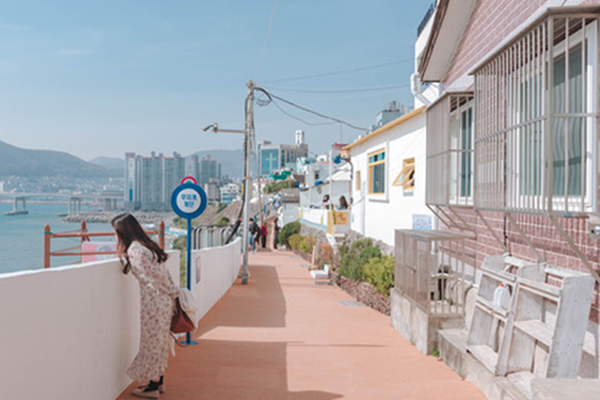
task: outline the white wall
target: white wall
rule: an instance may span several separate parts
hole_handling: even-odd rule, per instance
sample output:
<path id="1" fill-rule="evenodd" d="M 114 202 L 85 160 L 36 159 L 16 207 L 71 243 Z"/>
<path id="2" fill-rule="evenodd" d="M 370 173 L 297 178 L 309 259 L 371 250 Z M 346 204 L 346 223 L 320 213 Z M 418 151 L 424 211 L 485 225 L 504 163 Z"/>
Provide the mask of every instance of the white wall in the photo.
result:
<path id="1" fill-rule="evenodd" d="M 236 280 L 241 266 L 241 239 L 239 238 L 233 242 L 224 246 L 197 250 L 192 252 L 192 282 L 198 282 L 194 287 L 194 291 L 198 304 L 201 318 L 212 308 L 212 307 L 227 291 Z"/>
<path id="2" fill-rule="evenodd" d="M 110 400 L 116 398 L 130 383 L 124 372 L 137 353 L 139 342 L 139 288 L 137 280 L 131 275 L 123 276 L 119 261 L 111 260 L 73 266 L 0 275 L 0 399 L 25 399 L 42 398 L 48 400 L 80 399 L 91 400 Z M 202 279 L 195 289 L 204 315 L 220 298 L 232 284 L 240 266 L 240 240 L 227 246 L 196 251 L 194 257 L 200 259 Z M 179 252 L 169 252 L 168 268 L 177 283 L 179 278 Z"/>
<path id="3" fill-rule="evenodd" d="M 124 372 L 137 352 L 139 340 L 139 289 L 137 280 L 131 275 L 123 275 L 119 261 L 112 260 L 52 269 L 5 274 L 0 276 L 0 383 L 2 398 L 13 399 L 114 399 L 130 382 Z M 180 254 L 171 251 L 167 266 L 177 275 Z"/>
<path id="4" fill-rule="evenodd" d="M 351 160 L 354 167 L 355 179 L 357 170 L 361 175 L 361 190 L 357 192 L 355 180 L 352 186 L 354 200 L 351 211 L 351 229 L 372 238 L 381 240 L 390 245 L 394 246 L 394 239 L 395 229 L 413 229 L 413 214 L 431 215 L 425 204 L 426 149 L 425 126 L 425 112 L 399 125 L 394 127 L 351 149 Z M 368 154 L 381 149 L 386 149 L 386 195 L 368 195 L 368 189 L 369 172 L 368 167 Z M 393 181 L 403 168 L 403 160 L 408 158 L 415 158 L 415 189 L 411 192 L 405 192 L 401 186 L 392 186 Z"/>

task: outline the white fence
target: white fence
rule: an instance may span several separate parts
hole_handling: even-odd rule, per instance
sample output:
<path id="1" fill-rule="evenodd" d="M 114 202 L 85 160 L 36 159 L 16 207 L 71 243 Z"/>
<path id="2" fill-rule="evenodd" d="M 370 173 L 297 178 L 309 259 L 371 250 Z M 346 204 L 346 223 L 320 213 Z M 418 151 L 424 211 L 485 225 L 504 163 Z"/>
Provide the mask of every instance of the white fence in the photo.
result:
<path id="1" fill-rule="evenodd" d="M 238 238 L 233 242 L 225 246 L 196 250 L 192 254 L 192 282 L 197 282 L 194 290 L 196 298 L 198 301 L 200 312 L 199 316 L 203 317 L 212 307 L 227 291 L 236 279 L 240 270 L 241 262 L 241 239 Z"/>
<path id="2" fill-rule="evenodd" d="M 67 399 L 108 400 L 116 398 L 130 383 L 124 372 L 138 350 L 139 338 L 139 294 L 138 283 L 132 275 L 123 276 L 119 261 L 112 260 L 65 267 L 0 275 L 0 375 L 1 399 Z M 195 288 L 203 316 L 215 304 L 231 285 L 240 267 L 240 240 L 227 246 L 194 252 L 194 258 L 200 267 L 200 282 Z M 179 271 L 179 253 L 170 251 L 167 265 L 173 277 L 178 281 Z"/>

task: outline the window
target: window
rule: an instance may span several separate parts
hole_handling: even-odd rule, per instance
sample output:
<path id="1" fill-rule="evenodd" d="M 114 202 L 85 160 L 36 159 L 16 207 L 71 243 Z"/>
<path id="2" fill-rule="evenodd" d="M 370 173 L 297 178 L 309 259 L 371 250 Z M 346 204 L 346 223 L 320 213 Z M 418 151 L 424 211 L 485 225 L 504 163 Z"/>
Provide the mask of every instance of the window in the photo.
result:
<path id="1" fill-rule="evenodd" d="M 407 191 L 414 190 L 415 178 L 415 159 L 413 158 L 403 160 L 403 167 L 402 169 L 394 181 L 392 186 L 402 186 L 403 190 Z"/>
<path id="2" fill-rule="evenodd" d="M 472 102 L 465 99 L 463 103 L 457 102 L 455 109 L 451 111 L 450 132 L 450 147 L 451 151 L 450 156 L 450 199 L 453 204 L 472 204 L 473 168 L 472 154 L 473 152 L 473 106 Z"/>
<path id="3" fill-rule="evenodd" d="M 369 154 L 368 158 L 369 172 L 369 194 L 385 194 L 385 150 L 380 151 Z"/>
<path id="4" fill-rule="evenodd" d="M 319 172 L 320 171 L 315 171 L 314 174 L 314 178 L 315 182 L 317 179 L 318 181 L 320 176 Z"/>
<path id="5" fill-rule="evenodd" d="M 598 86 L 597 19 L 588 16 L 558 15 L 548 17 L 494 57 L 475 72 L 478 96 L 476 137 L 478 176 L 477 202 L 479 208 L 502 211 L 511 210 L 541 212 L 589 212 L 596 209 L 596 177 Z"/>
<path id="6" fill-rule="evenodd" d="M 361 191 L 361 172 L 359 171 L 358 170 L 355 174 L 356 187 L 356 191 Z"/>
<path id="7" fill-rule="evenodd" d="M 463 93 L 454 93 L 447 95 L 427 109 L 427 139 L 426 143 L 427 153 L 426 204 L 440 206 L 449 206 L 458 205 L 469 206 L 473 204 L 474 178 L 474 106 L 472 93 L 467 92 Z"/>

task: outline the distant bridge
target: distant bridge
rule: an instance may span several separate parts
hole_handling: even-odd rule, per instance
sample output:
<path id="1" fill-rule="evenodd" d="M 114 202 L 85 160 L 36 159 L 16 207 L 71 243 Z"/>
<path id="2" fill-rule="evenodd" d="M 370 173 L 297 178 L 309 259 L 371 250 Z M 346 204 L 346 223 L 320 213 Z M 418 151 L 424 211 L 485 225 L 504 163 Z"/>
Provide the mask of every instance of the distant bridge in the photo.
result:
<path id="1" fill-rule="evenodd" d="M 117 209 L 117 203 L 124 200 L 124 195 L 120 192 L 108 192 L 93 194 L 80 194 L 76 195 L 60 193 L 8 193 L 2 192 L 0 195 L 0 200 L 13 200 L 13 211 L 18 210 L 18 205 L 22 204 L 22 210 L 26 211 L 26 200 L 36 199 L 39 200 L 53 200 L 57 201 L 64 200 L 68 205 L 68 213 L 81 212 L 81 202 L 87 200 L 100 202 L 104 211 L 112 211 Z"/>

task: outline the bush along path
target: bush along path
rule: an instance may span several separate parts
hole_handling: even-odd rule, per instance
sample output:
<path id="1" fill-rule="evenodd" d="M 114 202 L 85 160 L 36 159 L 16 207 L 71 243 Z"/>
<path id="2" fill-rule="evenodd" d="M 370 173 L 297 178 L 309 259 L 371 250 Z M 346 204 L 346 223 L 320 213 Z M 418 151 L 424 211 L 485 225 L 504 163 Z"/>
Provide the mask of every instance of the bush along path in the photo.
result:
<path id="1" fill-rule="evenodd" d="M 390 291 L 394 284 L 394 271 L 395 261 L 394 257 L 383 254 L 380 249 L 373 244 L 372 240 L 368 239 L 357 240 L 350 245 L 340 245 L 337 256 L 328 242 L 316 243 L 316 239 L 312 236 L 305 236 L 300 234 L 301 225 L 297 221 L 285 225 L 279 235 L 278 239 L 280 244 L 284 244 L 307 261 L 311 262 L 313 250 L 317 245 L 315 267 L 321 269 L 327 264 L 331 266 L 330 273 L 332 282 L 343 290 L 362 303 L 386 315 L 390 315 Z"/>

